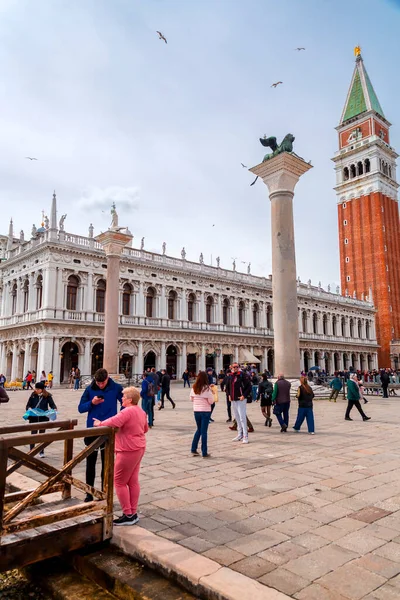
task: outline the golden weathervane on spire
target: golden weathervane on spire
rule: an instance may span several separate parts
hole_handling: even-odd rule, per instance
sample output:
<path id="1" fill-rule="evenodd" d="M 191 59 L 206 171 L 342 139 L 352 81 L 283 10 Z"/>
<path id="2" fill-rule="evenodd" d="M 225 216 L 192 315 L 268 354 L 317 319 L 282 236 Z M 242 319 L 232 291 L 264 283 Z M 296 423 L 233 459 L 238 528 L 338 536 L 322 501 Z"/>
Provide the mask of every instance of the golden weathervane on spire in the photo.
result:
<path id="1" fill-rule="evenodd" d="M 361 48 L 358 44 L 354 49 L 354 55 L 357 57 L 361 55 Z"/>

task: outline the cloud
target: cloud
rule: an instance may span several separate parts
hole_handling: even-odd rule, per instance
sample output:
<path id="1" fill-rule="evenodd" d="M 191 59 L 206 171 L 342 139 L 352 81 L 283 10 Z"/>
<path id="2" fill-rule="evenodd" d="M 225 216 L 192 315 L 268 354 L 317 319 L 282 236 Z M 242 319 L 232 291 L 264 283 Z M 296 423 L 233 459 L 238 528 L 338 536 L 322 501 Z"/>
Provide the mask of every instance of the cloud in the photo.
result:
<path id="1" fill-rule="evenodd" d="M 96 209 L 109 210 L 114 202 L 118 211 L 135 210 L 139 208 L 139 189 L 136 187 L 129 187 L 111 186 L 106 188 L 92 187 L 88 188 L 83 192 L 81 197 L 77 202 L 77 206 L 84 211 L 89 211 Z"/>

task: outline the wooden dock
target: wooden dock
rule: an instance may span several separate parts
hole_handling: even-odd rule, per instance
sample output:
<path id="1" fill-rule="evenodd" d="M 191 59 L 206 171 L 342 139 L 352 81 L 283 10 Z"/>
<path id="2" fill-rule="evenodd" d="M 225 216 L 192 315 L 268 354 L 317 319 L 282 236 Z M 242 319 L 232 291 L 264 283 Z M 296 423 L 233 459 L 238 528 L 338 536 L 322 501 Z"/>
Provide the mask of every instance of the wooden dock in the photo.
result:
<path id="1" fill-rule="evenodd" d="M 0 572 L 21 567 L 108 539 L 112 537 L 113 505 L 114 429 L 104 427 L 75 430 L 76 420 L 40 423 L 40 428 L 46 432 L 32 435 L 31 431 L 38 430 L 38 424 L 28 424 L 0 429 Z M 104 453 L 104 490 L 98 490 L 73 476 L 73 469 L 91 454 L 101 449 Z M 34 489 L 7 493 L 7 477 L 21 467 L 27 467 L 45 476 L 45 480 Z M 38 454 L 55 441 L 64 441 L 64 460 L 59 469 L 37 458 Z M 72 487 L 93 496 L 95 501 L 84 503 L 73 497 L 71 493 Z M 92 442 L 74 456 L 74 439 L 92 438 Z M 60 500 L 47 502 L 45 495 L 60 492 Z M 24 451 L 20 447 L 35 443 L 35 448 L 28 452 Z"/>

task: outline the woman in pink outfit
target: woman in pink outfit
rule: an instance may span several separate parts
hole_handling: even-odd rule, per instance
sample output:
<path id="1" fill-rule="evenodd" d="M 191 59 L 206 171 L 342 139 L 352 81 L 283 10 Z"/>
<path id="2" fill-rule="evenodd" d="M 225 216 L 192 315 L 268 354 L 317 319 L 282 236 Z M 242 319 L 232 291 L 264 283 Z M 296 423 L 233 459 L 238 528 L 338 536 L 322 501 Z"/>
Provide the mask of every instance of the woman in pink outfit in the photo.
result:
<path id="1" fill-rule="evenodd" d="M 198 375 L 191 391 L 190 398 L 193 404 L 194 415 L 197 427 L 192 443 L 191 451 L 193 456 L 198 456 L 199 454 L 197 447 L 201 436 L 202 441 L 201 446 L 203 459 L 212 456 L 208 454 L 207 443 L 207 436 L 209 421 L 210 423 L 211 406 L 214 402 L 214 395 L 209 385 L 207 373 L 201 370 Z"/>
<path id="2" fill-rule="evenodd" d="M 116 455 L 114 471 L 114 480 L 115 490 L 123 511 L 123 515 L 114 521 L 114 525 L 135 525 L 139 520 L 137 509 L 140 492 L 139 475 L 141 461 L 145 451 L 146 443 L 145 434 L 148 430 L 147 415 L 138 404 L 141 394 L 136 387 L 128 387 L 123 390 L 122 405 L 125 408 L 116 415 L 103 421 L 94 418 L 94 427 L 106 426 L 119 428 L 116 437 L 115 451 Z"/>

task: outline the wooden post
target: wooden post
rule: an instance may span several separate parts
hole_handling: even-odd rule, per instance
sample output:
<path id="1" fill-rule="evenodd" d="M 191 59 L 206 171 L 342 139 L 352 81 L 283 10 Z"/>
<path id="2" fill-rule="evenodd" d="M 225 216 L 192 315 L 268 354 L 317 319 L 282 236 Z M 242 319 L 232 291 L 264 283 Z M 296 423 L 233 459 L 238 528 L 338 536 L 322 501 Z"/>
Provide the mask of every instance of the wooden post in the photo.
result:
<path id="1" fill-rule="evenodd" d="M 106 495 L 107 506 L 106 515 L 103 520 L 103 541 L 112 537 L 113 520 L 114 476 L 114 455 L 115 433 L 115 429 L 112 429 L 108 435 L 105 445 L 104 454 L 105 461 L 104 468 L 104 491 Z"/>
<path id="2" fill-rule="evenodd" d="M 6 479 L 7 470 L 8 454 L 8 448 L 0 441 L 0 535 L 3 528 L 3 514 L 5 501 Z"/>
<path id="3" fill-rule="evenodd" d="M 64 444 L 64 465 L 72 460 L 73 456 L 73 447 L 74 439 L 65 439 Z M 71 483 L 66 481 L 65 481 L 63 490 L 62 495 L 62 499 L 65 500 L 71 498 Z M 72 430 L 75 426 L 71 423 L 68 428 L 68 429 Z"/>

